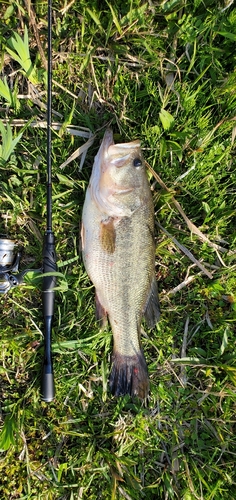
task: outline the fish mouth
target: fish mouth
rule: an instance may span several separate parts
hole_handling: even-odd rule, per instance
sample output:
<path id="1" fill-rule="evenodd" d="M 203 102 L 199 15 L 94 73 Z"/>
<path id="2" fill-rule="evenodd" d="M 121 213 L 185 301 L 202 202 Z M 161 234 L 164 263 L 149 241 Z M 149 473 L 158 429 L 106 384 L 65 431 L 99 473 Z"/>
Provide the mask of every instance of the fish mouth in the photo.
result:
<path id="1" fill-rule="evenodd" d="M 100 147 L 100 152 L 104 155 L 105 159 L 112 163 L 117 167 L 121 167 L 129 158 L 133 151 L 140 147 L 140 141 L 138 140 L 132 141 L 128 143 L 122 143 L 116 144 L 114 143 L 113 132 L 111 129 L 107 129 L 104 135 L 103 140 Z"/>
<path id="2" fill-rule="evenodd" d="M 113 131 L 110 128 L 106 130 L 101 144 L 100 148 L 103 148 L 107 151 L 110 146 L 114 145 Z"/>

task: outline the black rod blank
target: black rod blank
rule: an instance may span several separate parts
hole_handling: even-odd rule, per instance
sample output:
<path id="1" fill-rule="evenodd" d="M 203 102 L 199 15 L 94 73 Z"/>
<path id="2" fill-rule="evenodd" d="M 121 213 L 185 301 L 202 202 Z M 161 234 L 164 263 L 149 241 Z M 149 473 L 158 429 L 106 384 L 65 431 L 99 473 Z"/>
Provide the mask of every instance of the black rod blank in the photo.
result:
<path id="1" fill-rule="evenodd" d="M 54 312 L 56 278 L 53 274 L 57 270 L 55 246 L 55 240 L 52 228 L 52 175 L 51 152 L 51 127 L 52 105 L 52 9 L 51 0 L 48 0 L 48 60 L 47 89 L 47 229 L 44 237 L 43 258 L 43 273 L 50 273 L 50 276 L 43 276 L 42 293 L 44 324 L 44 356 L 41 385 L 41 392 L 42 400 L 48 402 L 53 401 L 55 394 L 54 378 L 53 371 L 51 345 L 51 337 Z"/>
<path id="2" fill-rule="evenodd" d="M 51 133 L 52 117 L 52 9 L 51 0 L 48 0 L 48 60 L 47 83 L 47 229 L 48 231 L 52 230 L 52 157 L 51 153 L 52 147 Z"/>

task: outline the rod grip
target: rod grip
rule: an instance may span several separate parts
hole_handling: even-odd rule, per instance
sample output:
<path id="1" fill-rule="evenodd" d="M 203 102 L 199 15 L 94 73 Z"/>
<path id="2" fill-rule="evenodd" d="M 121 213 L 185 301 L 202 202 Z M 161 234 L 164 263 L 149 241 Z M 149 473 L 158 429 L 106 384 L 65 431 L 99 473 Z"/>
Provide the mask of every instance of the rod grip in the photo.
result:
<path id="1" fill-rule="evenodd" d="M 45 370 L 45 366 L 43 366 L 42 380 L 41 389 L 41 397 L 42 401 L 49 402 L 53 401 L 53 400 L 55 396 L 55 390 L 54 377 L 53 373 L 46 373 Z"/>
<path id="2" fill-rule="evenodd" d="M 55 243 L 55 239 L 54 235 L 52 231 L 47 231 L 44 238 L 43 257 L 43 273 L 54 273 L 57 269 L 56 260 Z M 43 292 L 52 292 L 56 284 L 56 276 L 44 276 L 43 279 L 43 286 L 42 288 Z"/>
<path id="3" fill-rule="evenodd" d="M 43 277 L 42 291 L 43 309 L 44 322 L 45 326 L 44 339 L 44 358 L 42 371 L 41 388 L 41 396 L 43 401 L 48 402 L 52 401 L 55 395 L 55 391 L 53 369 L 51 347 L 51 338 L 54 309 L 55 293 L 54 288 L 56 285 L 56 277 L 52 275 Z M 56 261 L 55 242 L 54 236 L 51 231 L 47 231 L 45 235 L 43 253 L 43 273 L 54 273 L 57 269 Z"/>

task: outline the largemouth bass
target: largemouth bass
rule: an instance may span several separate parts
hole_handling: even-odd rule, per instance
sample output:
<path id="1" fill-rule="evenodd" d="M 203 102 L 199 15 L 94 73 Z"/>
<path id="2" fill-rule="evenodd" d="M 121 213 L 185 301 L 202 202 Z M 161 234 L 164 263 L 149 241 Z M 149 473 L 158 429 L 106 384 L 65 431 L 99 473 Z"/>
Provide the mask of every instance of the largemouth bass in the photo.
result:
<path id="1" fill-rule="evenodd" d="M 105 134 L 99 150 L 95 158 L 92 172 L 83 207 L 81 236 L 83 260 L 88 274 L 96 289 L 96 317 L 103 323 L 108 315 L 113 334 L 113 352 L 111 373 L 109 382 L 111 393 L 116 396 L 128 394 L 143 399 L 147 398 L 149 391 L 148 372 L 140 341 L 141 321 L 144 314 L 148 327 L 154 327 L 159 318 L 159 306 L 157 286 L 155 275 L 154 212 L 151 190 L 147 178 L 139 140 L 128 143 L 114 144 L 112 131 L 108 129 Z"/>

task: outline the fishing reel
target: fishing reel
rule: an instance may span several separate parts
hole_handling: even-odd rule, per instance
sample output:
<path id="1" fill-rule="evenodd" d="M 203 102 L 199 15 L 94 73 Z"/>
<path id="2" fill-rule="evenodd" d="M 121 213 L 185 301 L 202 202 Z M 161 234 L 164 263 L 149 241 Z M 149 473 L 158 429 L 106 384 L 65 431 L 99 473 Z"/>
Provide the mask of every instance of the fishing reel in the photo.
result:
<path id="1" fill-rule="evenodd" d="M 21 251 L 17 249 L 17 245 L 15 241 L 4 237 L 0 239 L 0 294 L 6 294 L 10 289 L 22 284 L 24 280 L 24 276 L 29 272 L 33 270 L 27 269 L 19 272 L 19 267 L 21 256 Z"/>

